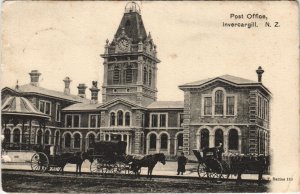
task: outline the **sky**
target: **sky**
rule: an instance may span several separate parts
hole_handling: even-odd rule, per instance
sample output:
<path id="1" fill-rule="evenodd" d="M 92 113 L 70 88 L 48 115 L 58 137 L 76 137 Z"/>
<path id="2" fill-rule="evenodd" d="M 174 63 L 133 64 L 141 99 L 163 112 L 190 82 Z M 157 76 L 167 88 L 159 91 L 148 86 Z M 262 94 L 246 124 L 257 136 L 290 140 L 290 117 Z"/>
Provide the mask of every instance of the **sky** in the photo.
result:
<path id="1" fill-rule="evenodd" d="M 295 2 L 237 2 L 185 2 L 181 1 L 171 2 L 161 2 L 147 1 L 138 3 L 141 8 L 141 12 L 146 31 L 151 33 L 154 42 L 157 46 L 158 56 L 161 62 L 158 66 L 157 86 L 158 90 L 158 100 L 183 100 L 183 92 L 178 89 L 179 85 L 190 82 L 228 74 L 252 80 L 257 80 L 256 70 L 260 65 L 265 71 L 263 78 L 263 83 L 272 93 L 271 114 L 272 140 L 275 153 L 278 147 L 287 150 L 295 150 L 290 142 L 299 141 L 298 109 L 299 105 L 299 72 L 298 27 L 297 6 Z M 11 2 L 4 2 L 2 10 L 2 21 L 1 86 L 15 86 L 17 79 L 20 85 L 29 83 L 29 72 L 34 69 L 41 71 L 40 86 L 53 90 L 63 91 L 64 85 L 63 80 L 67 75 L 73 80 L 71 84 L 71 93 L 77 94 L 77 87 L 79 83 L 84 83 L 90 87 L 93 80 L 97 80 L 101 87 L 103 80 L 103 59 L 99 56 L 103 53 L 106 39 L 112 40 L 123 15 L 126 2 L 118 1 L 114 2 L 78 1 L 72 2 L 42 1 Z M 228 28 L 222 27 L 223 22 L 251 22 L 256 21 L 259 28 Z M 249 20 L 245 18 L 247 14 L 256 14 L 267 15 L 269 23 L 279 22 L 280 28 L 267 28 L 263 26 L 266 20 L 256 19 Z M 229 14 L 244 15 L 244 19 L 231 19 Z M 276 157 L 293 157 L 288 153 L 279 153 Z M 281 135 L 288 132 L 287 136 Z M 275 143 L 280 140 L 280 144 Z"/>

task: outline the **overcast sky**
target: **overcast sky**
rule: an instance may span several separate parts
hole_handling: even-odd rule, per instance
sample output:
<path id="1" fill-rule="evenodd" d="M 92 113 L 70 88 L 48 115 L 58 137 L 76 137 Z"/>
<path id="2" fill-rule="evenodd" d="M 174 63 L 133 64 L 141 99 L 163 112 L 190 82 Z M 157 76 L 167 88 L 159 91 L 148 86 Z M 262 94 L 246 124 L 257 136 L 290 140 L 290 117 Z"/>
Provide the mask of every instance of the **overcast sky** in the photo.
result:
<path id="1" fill-rule="evenodd" d="M 272 147 L 276 151 L 278 146 L 285 150 L 291 150 L 297 148 L 293 142 L 298 140 L 298 117 L 292 117 L 298 115 L 298 96 L 299 92 L 298 79 L 298 33 L 297 6 L 295 2 L 184 2 L 140 2 L 142 16 L 147 32 L 150 31 L 158 51 L 158 58 L 162 61 L 158 66 L 158 100 L 183 100 L 183 92 L 178 89 L 178 85 L 225 74 L 229 74 L 257 81 L 256 68 L 261 65 L 265 71 L 263 75 L 263 82 L 273 94 L 273 100 L 271 104 L 272 128 Z M 97 80 L 101 87 L 103 80 L 103 61 L 99 55 L 103 53 L 106 39 L 112 40 L 120 22 L 124 11 L 125 2 L 98 2 L 92 1 L 84 2 L 80 1 L 72 2 L 42 2 L 38 1 L 12 2 L 4 2 L 3 12 L 2 67 L 2 86 L 14 86 L 17 79 L 21 85 L 29 83 L 29 72 L 35 68 L 42 73 L 40 85 L 46 88 L 63 91 L 64 85 L 62 81 L 66 75 L 72 78 L 71 93 L 77 94 L 77 84 L 84 83 L 90 87 L 92 80 Z M 231 13 L 247 15 L 254 13 L 265 14 L 270 22 L 279 22 L 280 28 L 263 28 L 265 20 L 255 20 L 260 27 L 251 29 L 243 28 L 222 28 L 222 22 L 246 22 L 250 20 L 236 20 L 228 18 Z M 292 166 L 293 155 L 282 151 L 277 157 L 286 158 Z"/>

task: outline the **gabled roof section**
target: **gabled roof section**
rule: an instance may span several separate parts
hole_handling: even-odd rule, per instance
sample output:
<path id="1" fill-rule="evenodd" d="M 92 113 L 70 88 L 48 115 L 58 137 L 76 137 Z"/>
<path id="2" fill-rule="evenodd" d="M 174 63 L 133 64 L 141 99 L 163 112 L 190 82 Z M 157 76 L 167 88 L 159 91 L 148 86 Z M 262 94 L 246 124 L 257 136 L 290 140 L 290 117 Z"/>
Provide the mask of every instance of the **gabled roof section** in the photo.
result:
<path id="1" fill-rule="evenodd" d="M 216 81 L 221 81 L 238 87 L 242 87 L 257 86 L 262 88 L 271 94 L 271 93 L 262 83 L 251 80 L 245 79 L 243 78 L 230 75 L 223 75 L 218 77 L 212 78 L 210 78 L 193 82 L 184 84 L 179 86 L 180 89 L 188 88 L 201 87 Z"/>
<path id="2" fill-rule="evenodd" d="M 56 91 L 43 88 L 38 86 L 34 86 L 30 84 L 25 84 L 27 85 L 21 85 L 16 89 L 15 89 L 8 87 L 3 88 L 2 91 L 8 89 L 6 90 L 11 90 L 17 92 L 21 94 L 30 94 L 45 95 L 51 97 L 57 98 L 74 102 L 89 102 L 90 100 L 85 98 L 79 97 L 80 96 L 70 94 L 68 95 L 63 92 Z"/>
<path id="3" fill-rule="evenodd" d="M 182 109 L 184 108 L 184 104 L 183 101 L 156 101 L 152 103 L 146 108 L 151 109 Z"/>
<path id="4" fill-rule="evenodd" d="M 119 98 L 115 98 L 115 99 L 108 102 L 102 104 L 99 108 L 101 108 L 105 109 L 109 107 L 111 107 L 117 104 L 121 104 L 119 103 L 132 107 L 134 109 L 146 109 L 145 107 L 138 105 L 133 102 Z"/>
<path id="5" fill-rule="evenodd" d="M 98 104 L 87 102 L 83 102 L 85 103 L 79 103 L 73 104 L 69 106 L 64 108 L 64 109 L 61 110 L 65 111 L 95 111 L 99 110 L 99 107 L 103 104 L 97 103 Z"/>

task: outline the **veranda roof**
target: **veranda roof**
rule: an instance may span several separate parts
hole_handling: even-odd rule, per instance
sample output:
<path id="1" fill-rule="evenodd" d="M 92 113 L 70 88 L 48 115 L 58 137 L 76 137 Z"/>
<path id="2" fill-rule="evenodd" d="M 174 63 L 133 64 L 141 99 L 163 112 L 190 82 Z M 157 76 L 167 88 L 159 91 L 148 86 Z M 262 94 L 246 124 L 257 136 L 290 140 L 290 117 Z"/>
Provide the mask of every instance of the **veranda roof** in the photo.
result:
<path id="1" fill-rule="evenodd" d="M 38 118 L 43 119 L 48 119 L 51 117 L 50 116 L 41 112 L 27 99 L 23 97 L 15 96 L 9 96 L 4 100 L 2 105 L 1 108 L 1 115 L 13 116 L 30 117 L 38 119 Z"/>

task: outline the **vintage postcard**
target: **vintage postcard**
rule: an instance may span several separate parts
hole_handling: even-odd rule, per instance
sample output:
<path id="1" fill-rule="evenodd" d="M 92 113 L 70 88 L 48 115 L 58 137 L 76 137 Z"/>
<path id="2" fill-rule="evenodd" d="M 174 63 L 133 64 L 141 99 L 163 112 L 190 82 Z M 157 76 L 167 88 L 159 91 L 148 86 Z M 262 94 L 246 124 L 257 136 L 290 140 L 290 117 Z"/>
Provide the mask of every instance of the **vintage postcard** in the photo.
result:
<path id="1" fill-rule="evenodd" d="M 299 172 L 299 17 L 298 3 L 294 1 L 6 1 L 2 3 L 1 22 L 1 179 L 3 192 L 26 193 L 72 193 L 154 193 L 229 193 L 298 192 L 300 187 Z"/>

